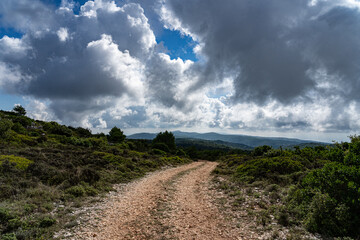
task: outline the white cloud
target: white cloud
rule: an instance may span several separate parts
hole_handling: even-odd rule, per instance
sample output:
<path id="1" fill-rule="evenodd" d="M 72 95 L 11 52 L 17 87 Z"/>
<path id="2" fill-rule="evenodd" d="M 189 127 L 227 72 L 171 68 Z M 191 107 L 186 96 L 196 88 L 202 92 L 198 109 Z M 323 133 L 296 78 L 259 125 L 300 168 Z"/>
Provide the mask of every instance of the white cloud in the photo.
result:
<path id="1" fill-rule="evenodd" d="M 102 129 L 106 129 L 107 128 L 107 124 L 106 121 L 105 121 L 101 118 L 99 118 L 99 124 L 95 126 L 95 128 Z"/>
<path id="2" fill-rule="evenodd" d="M 27 111 L 27 115 L 32 118 L 39 120 L 46 121 L 59 121 L 60 123 L 60 120 L 55 117 L 51 109 L 49 108 L 48 103 L 36 99 L 30 98 L 28 98 L 27 101 L 28 102 L 26 106 Z"/>
<path id="3" fill-rule="evenodd" d="M 22 75 L 20 71 L 18 66 L 14 65 L 10 65 L 4 62 L 0 62 L 0 89 L 2 89 L 10 93 L 17 93 L 21 91 L 21 87 L 17 86 L 18 84 L 25 85 L 31 78 L 32 77 Z"/>
<path id="4" fill-rule="evenodd" d="M 175 16 L 171 10 L 170 11 L 166 5 L 166 1 L 163 0 L 160 8 L 158 11 L 158 13 L 160 17 L 164 24 L 164 27 L 171 30 L 175 30 L 180 31 L 181 34 L 190 36 L 191 37 L 196 41 L 198 41 L 199 40 L 197 36 L 192 33 L 191 32 L 189 29 L 184 26 L 183 25 L 180 19 Z"/>
<path id="5" fill-rule="evenodd" d="M 10 56 L 16 58 L 20 58 L 25 56 L 27 50 L 31 49 L 31 47 L 26 44 L 23 39 L 17 38 L 9 37 L 5 35 L 0 40 L 0 50 L 2 54 L 0 56 Z"/>
<path id="6" fill-rule="evenodd" d="M 69 35 L 68 30 L 69 29 L 61 27 L 57 32 L 56 32 L 58 36 L 60 41 L 64 42 L 69 39 Z"/>
<path id="7" fill-rule="evenodd" d="M 217 0 L 203 0 L 187 2 L 176 0 L 159 1 L 157 21 L 163 22 L 165 28 L 180 32 L 191 37 L 198 42 L 194 49 L 199 61 L 185 61 L 180 58 L 172 59 L 168 54 L 160 52 L 153 30 L 160 32 L 151 23 L 147 16 L 156 16 L 148 3 L 138 0 L 149 7 L 144 10 L 141 5 L 129 1 L 124 2 L 101 0 L 88 1 L 81 6 L 79 14 L 74 14 L 74 1 L 63 0 L 59 9 L 36 0 L 25 0 L 17 1 L 5 0 L 0 2 L 0 14 L 6 20 L 0 20 L 1 26 L 13 28 L 24 33 L 22 38 L 3 37 L 0 41 L 0 88 L 5 91 L 31 96 L 29 111 L 36 119 L 58 119 L 65 123 L 100 129 L 114 126 L 134 128 L 138 127 L 212 129 L 247 132 L 257 132 L 276 131 L 280 132 L 301 131 L 325 132 L 332 131 L 349 131 L 360 127 L 358 112 L 359 108 L 358 62 L 359 58 L 358 24 L 359 14 L 354 8 L 359 2 L 347 0 L 341 1 L 342 8 L 338 8 L 336 1 L 314 1 L 309 5 L 302 0 L 263 0 L 260 5 L 251 1 L 225 2 L 220 4 Z M 25 6 L 30 6 L 25 13 L 20 12 Z M 244 14 L 251 10 L 253 14 Z"/>
<path id="8" fill-rule="evenodd" d="M 83 5 L 81 6 L 80 10 L 80 14 L 81 16 L 85 16 L 90 18 L 95 17 L 97 17 L 97 10 L 100 9 L 101 9 L 107 12 L 111 13 L 123 10 L 117 6 L 114 1 L 99 0 L 95 0 L 93 1 L 88 1 Z"/>
<path id="9" fill-rule="evenodd" d="M 116 80 L 120 81 L 129 94 L 139 99 L 143 99 L 144 88 L 143 90 L 142 75 L 143 67 L 140 61 L 130 56 L 129 50 L 122 52 L 118 49 L 118 45 L 113 42 L 111 36 L 103 34 L 100 40 L 95 41 L 91 42 L 87 45 L 87 49 L 90 53 L 91 58 L 95 60 L 97 64 L 101 67 L 103 71 L 108 73 L 112 77 Z"/>

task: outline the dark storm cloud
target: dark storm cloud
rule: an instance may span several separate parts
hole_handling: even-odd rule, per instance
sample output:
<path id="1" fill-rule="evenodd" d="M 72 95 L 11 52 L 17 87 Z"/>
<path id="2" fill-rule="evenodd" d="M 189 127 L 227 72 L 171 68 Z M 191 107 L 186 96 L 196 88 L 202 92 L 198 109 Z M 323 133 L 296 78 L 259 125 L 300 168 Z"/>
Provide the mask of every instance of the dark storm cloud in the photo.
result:
<path id="1" fill-rule="evenodd" d="M 32 0 L 30 3 L 28 0 L 22 0 L 12 1 L 4 0 L 0 2 L 0 26 L 7 28 L 14 28 L 22 32 L 26 32 L 30 29 L 34 31 L 41 30 L 48 28 L 56 23 L 53 17 L 53 13 L 55 9 L 51 6 L 46 5 L 40 1 L 36 0 Z"/>
<path id="2" fill-rule="evenodd" d="M 200 87 L 210 81 L 221 81 L 226 74 L 232 73 L 235 79 L 234 85 L 236 91 L 234 95 L 234 99 L 263 103 L 270 98 L 286 103 L 290 102 L 295 98 L 305 95 L 307 91 L 316 89 L 317 84 L 308 72 L 317 68 L 325 68 L 328 74 L 338 76 L 337 80 L 350 89 L 360 90 L 359 82 L 360 58 L 359 46 L 360 17 L 359 10 L 346 7 L 333 7 L 333 2 L 323 3 L 310 7 L 310 1 L 296 0 L 227 1 L 207 0 L 188 1 L 176 0 L 169 0 L 164 4 L 181 23 L 182 28 L 186 29 L 203 43 L 202 53 L 208 58 L 205 70 L 202 71 L 202 77 L 195 87 Z"/>
<path id="3" fill-rule="evenodd" d="M 4 36 L 0 41 L 0 86 L 3 91 L 34 97 L 42 111 L 48 106 L 57 118 L 69 123 L 85 123 L 93 126 L 152 127 L 191 127 L 204 126 L 214 128 L 287 131 L 293 129 L 313 129 L 323 131 L 347 131 L 360 126 L 360 122 L 352 112 L 359 112 L 360 68 L 360 15 L 358 9 L 345 4 L 340 5 L 341 0 L 319 1 L 315 4 L 305 0 L 152 0 L 128 0 L 111 2 L 107 0 L 88 1 L 81 7 L 79 15 L 75 15 L 71 8 L 72 3 L 64 0 L 60 8 L 35 0 L 0 0 L 0 27 L 14 30 L 24 34 L 21 39 Z M 155 42 L 155 35 L 160 35 L 165 26 L 193 36 L 195 44 L 200 43 L 194 50 L 199 60 L 195 62 L 171 59 L 162 43 Z"/>
<path id="4" fill-rule="evenodd" d="M 351 100 L 359 100 L 360 80 L 360 14 L 358 9 L 352 9 L 344 7 L 336 7 L 319 17 L 314 24 L 309 27 L 311 33 L 310 37 L 304 42 L 308 45 L 309 52 L 314 64 L 316 64 L 319 68 L 323 67 L 326 69 L 327 73 L 337 77 L 333 80 L 338 83 L 344 92 L 341 97 Z M 303 34 L 309 35 L 310 31 Z"/>
<path id="5" fill-rule="evenodd" d="M 175 106 L 179 109 L 182 109 L 185 105 L 185 99 L 174 99 L 177 92 L 176 86 L 184 75 L 182 73 L 179 65 L 182 64 L 182 61 L 177 63 L 175 62 L 171 63 L 170 58 L 165 55 L 161 54 L 157 54 L 152 56 L 147 65 L 146 70 L 146 76 L 147 88 L 149 91 L 151 100 L 160 103 L 165 106 L 169 108 Z"/>
<path id="6" fill-rule="evenodd" d="M 21 74 L 28 77 L 29 81 L 12 82 L 6 85 L 16 85 L 11 89 L 17 89 L 18 93 L 42 99 L 49 99 L 53 102 L 49 105 L 59 119 L 80 119 L 76 116 L 86 116 L 90 111 L 94 112 L 109 107 L 108 104 L 97 105 L 98 99 L 102 97 L 119 97 L 126 95 L 136 98 L 140 80 L 141 68 L 140 60 L 148 57 L 150 49 L 155 43 L 155 38 L 148 24 L 142 8 L 136 4 L 130 4 L 118 6 L 107 1 L 101 1 L 93 2 L 77 16 L 69 9 L 55 9 L 38 1 L 1 1 L 0 6 L 1 19 L 0 26 L 11 27 L 25 33 L 21 40 L 21 44 L 25 46 L 21 51 L 0 54 L 0 61 L 4 62 L 8 68 L 15 66 Z M 14 45 L 15 39 L 11 39 L 5 43 L 3 40 L 0 48 L 9 48 L 10 45 Z M 20 54 L 21 58 L 15 57 Z"/>

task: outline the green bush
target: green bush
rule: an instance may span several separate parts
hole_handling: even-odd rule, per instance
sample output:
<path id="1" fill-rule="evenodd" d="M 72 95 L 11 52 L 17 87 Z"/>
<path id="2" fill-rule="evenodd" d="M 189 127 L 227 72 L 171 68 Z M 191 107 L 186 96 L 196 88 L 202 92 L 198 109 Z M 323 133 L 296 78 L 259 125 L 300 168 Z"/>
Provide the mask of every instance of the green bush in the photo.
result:
<path id="1" fill-rule="evenodd" d="M 26 111 L 25 108 L 20 105 L 16 105 L 13 109 L 13 113 L 14 112 L 19 115 L 24 116 L 26 115 Z"/>
<path id="2" fill-rule="evenodd" d="M 0 164 L 1 164 L 5 161 L 16 164 L 16 168 L 23 170 L 26 170 L 31 163 L 33 163 L 34 162 L 30 160 L 25 158 L 12 155 L 0 155 Z"/>
<path id="3" fill-rule="evenodd" d="M 0 118 L 0 137 L 1 137 L 5 138 L 7 135 L 8 131 L 12 128 L 13 124 L 13 122 L 7 119 L 4 119 Z"/>
<path id="4" fill-rule="evenodd" d="M 115 126 L 116 127 L 114 127 L 110 130 L 108 138 L 110 142 L 116 143 L 120 143 L 124 141 L 126 137 L 121 130 L 122 129 L 120 129 Z"/>
<path id="5" fill-rule="evenodd" d="M 178 149 L 176 153 L 176 155 L 182 157 L 186 157 L 187 155 L 183 149 Z"/>
<path id="6" fill-rule="evenodd" d="M 91 130 L 87 128 L 77 127 L 78 128 L 74 129 L 75 133 L 79 136 L 77 137 L 82 137 L 80 138 L 84 137 L 85 138 L 92 137 L 92 135 Z"/>
<path id="7" fill-rule="evenodd" d="M 14 218 L 14 217 L 7 208 L 1 207 L 0 208 L 0 223 L 5 223 L 9 220 L 13 218 Z"/>
<path id="8" fill-rule="evenodd" d="M 50 216 L 46 216 L 42 218 L 39 223 L 39 227 L 44 228 L 50 227 L 51 226 L 55 224 L 56 223 L 56 219 L 55 219 Z"/>
<path id="9" fill-rule="evenodd" d="M 255 156 L 261 156 L 263 155 L 272 149 L 272 147 L 265 145 L 257 147 L 253 150 L 252 154 Z"/>
<path id="10" fill-rule="evenodd" d="M 279 175 L 290 174 L 304 169 L 303 165 L 298 161 L 294 160 L 289 157 L 274 157 L 272 158 L 260 158 L 247 161 L 239 165 L 236 170 L 235 174 L 235 178 L 241 181 L 252 182 L 258 180 L 270 178 L 274 176 Z M 275 180 L 274 178 L 269 180 Z"/>
<path id="11" fill-rule="evenodd" d="M 18 123 L 22 125 L 25 128 L 29 127 L 29 125 L 30 127 L 33 121 L 29 118 L 25 116 L 18 116 L 14 118 L 13 121 L 14 123 Z"/>
<path id="12" fill-rule="evenodd" d="M 166 156 L 167 155 L 166 152 L 163 151 L 159 149 L 152 149 L 152 154 L 157 155 Z"/>
<path id="13" fill-rule="evenodd" d="M 338 162 L 334 162 L 325 165 L 322 169 L 317 169 L 312 171 L 305 177 L 297 188 L 290 196 L 289 205 L 300 214 L 300 218 L 304 219 L 306 227 L 313 232 L 317 232 L 332 236 L 357 236 L 360 232 L 359 225 L 360 227 L 360 167 L 356 166 L 347 166 Z"/>
<path id="14" fill-rule="evenodd" d="M 58 124 L 59 123 L 53 122 L 44 122 L 43 125 L 44 130 L 51 134 L 53 134 L 70 137 L 71 135 L 72 137 L 72 132 L 67 126 Z"/>
<path id="15" fill-rule="evenodd" d="M 8 138 L 9 142 L 11 142 L 18 145 L 25 145 L 34 146 L 38 144 L 37 138 L 36 138 L 21 134 L 18 134 L 11 130 Z"/>
<path id="16" fill-rule="evenodd" d="M 83 186 L 79 185 L 75 186 L 73 186 L 67 189 L 66 190 L 65 192 L 75 197 L 80 197 L 84 196 L 86 192 Z"/>
<path id="17" fill-rule="evenodd" d="M 16 235 L 13 233 L 8 233 L 6 234 L 5 234 L 1 236 L 1 240 L 17 240 Z"/>
<path id="18" fill-rule="evenodd" d="M 152 147 L 154 149 L 158 149 L 165 152 L 170 152 L 170 150 L 168 146 L 169 145 L 165 145 L 167 144 L 160 142 L 156 142 L 158 143 L 154 143 Z"/>
<path id="19" fill-rule="evenodd" d="M 20 123 L 16 122 L 12 127 L 11 129 L 17 133 L 22 134 L 26 134 L 26 130 Z"/>
<path id="20" fill-rule="evenodd" d="M 160 132 L 153 140 L 153 144 L 160 143 L 166 144 L 165 145 L 169 148 L 167 149 L 171 150 L 171 151 L 176 149 L 175 138 L 172 132 L 164 131 L 166 132 Z M 164 149 L 158 148 L 159 149 L 165 151 Z M 156 148 L 158 147 L 153 147 Z"/>
<path id="21" fill-rule="evenodd" d="M 101 138 L 89 137 L 91 138 L 87 138 L 87 139 L 90 143 L 92 147 L 105 147 L 107 144 L 107 142 L 105 138 Z"/>

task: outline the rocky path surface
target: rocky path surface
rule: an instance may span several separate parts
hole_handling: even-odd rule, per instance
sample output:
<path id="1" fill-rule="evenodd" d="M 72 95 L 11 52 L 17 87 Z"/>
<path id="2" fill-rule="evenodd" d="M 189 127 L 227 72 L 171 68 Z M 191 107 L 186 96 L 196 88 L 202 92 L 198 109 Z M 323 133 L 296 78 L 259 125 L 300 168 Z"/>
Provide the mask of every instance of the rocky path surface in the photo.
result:
<path id="1" fill-rule="evenodd" d="M 76 240 L 83 239 L 201 239 L 238 239 L 238 230 L 231 221 L 227 221 L 220 213 L 216 207 L 211 201 L 212 197 L 209 189 L 210 174 L 218 163 L 201 161 L 157 172 L 151 174 L 140 180 L 129 184 L 124 188 L 109 197 L 101 206 L 101 211 L 92 211 L 88 213 L 90 216 L 86 224 L 80 224 L 73 235 L 68 238 Z"/>

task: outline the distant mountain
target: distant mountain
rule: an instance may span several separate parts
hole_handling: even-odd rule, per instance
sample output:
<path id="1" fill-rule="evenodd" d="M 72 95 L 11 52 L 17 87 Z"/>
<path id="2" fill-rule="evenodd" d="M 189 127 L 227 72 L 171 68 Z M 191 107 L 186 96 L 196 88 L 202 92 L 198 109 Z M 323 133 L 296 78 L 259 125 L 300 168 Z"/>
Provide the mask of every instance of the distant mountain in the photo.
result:
<path id="1" fill-rule="evenodd" d="M 274 148 L 278 148 L 281 146 L 285 148 L 288 147 L 292 147 L 296 145 L 302 145 L 306 144 L 317 145 L 328 145 L 329 143 L 318 142 L 309 140 L 304 140 L 292 138 L 272 137 L 262 137 L 243 135 L 239 135 L 221 134 L 212 132 L 208 133 L 185 132 L 179 131 L 173 131 L 175 138 L 199 139 L 213 141 L 222 141 L 221 145 L 231 146 L 228 144 L 240 144 L 252 148 L 259 146 L 266 145 L 272 146 Z M 139 133 L 128 136 L 128 138 L 133 139 L 148 139 L 150 140 L 155 138 L 157 134 L 155 133 Z M 237 148 L 235 145 L 232 146 Z"/>
<path id="2" fill-rule="evenodd" d="M 190 138 L 176 138 L 176 144 L 177 146 L 186 147 L 184 148 L 193 146 L 200 150 L 218 149 L 223 150 L 239 149 L 246 150 L 252 150 L 253 148 L 247 145 L 234 143 L 226 142 L 219 140 L 214 141 Z"/>
<path id="3" fill-rule="evenodd" d="M 151 140 L 155 138 L 157 134 L 158 133 L 138 133 L 128 136 L 127 137 L 127 138 L 132 139 L 142 139 Z"/>

